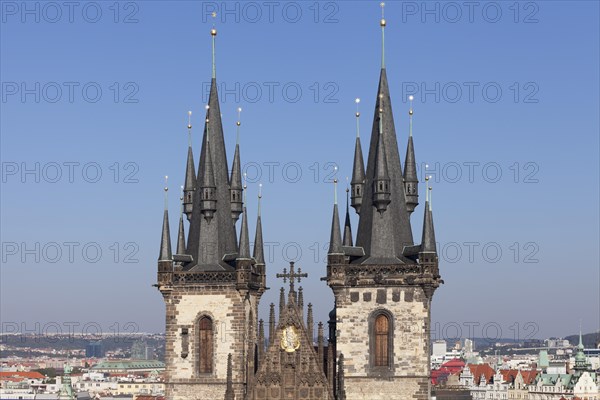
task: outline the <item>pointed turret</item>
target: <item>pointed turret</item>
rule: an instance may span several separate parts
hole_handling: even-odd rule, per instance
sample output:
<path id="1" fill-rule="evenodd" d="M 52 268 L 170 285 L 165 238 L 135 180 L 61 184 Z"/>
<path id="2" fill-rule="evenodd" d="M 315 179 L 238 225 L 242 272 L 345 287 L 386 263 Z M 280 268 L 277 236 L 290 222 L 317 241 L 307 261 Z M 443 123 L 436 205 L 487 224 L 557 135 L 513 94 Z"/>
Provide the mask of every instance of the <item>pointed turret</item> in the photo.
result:
<path id="1" fill-rule="evenodd" d="M 351 199 L 351 206 L 355 209 L 356 213 L 360 214 L 365 180 L 365 170 L 361 145 L 360 136 L 360 113 L 358 110 L 358 104 L 360 103 L 360 99 L 358 97 L 355 101 L 357 105 L 356 118 L 356 138 L 354 154 L 354 158 L 353 171 L 351 183 L 352 192 Z"/>
<path id="2" fill-rule="evenodd" d="M 270 303 L 269 320 L 269 344 L 273 343 L 275 339 L 275 307 L 274 303 Z"/>
<path id="3" fill-rule="evenodd" d="M 343 238 L 342 242 L 343 246 L 345 246 L 352 247 L 353 245 L 352 233 L 350 217 L 349 208 L 349 200 L 348 198 L 349 194 L 349 190 L 347 187 L 346 192 L 346 213 L 344 227 Z"/>
<path id="4" fill-rule="evenodd" d="M 202 167 L 200 193 L 200 210 L 205 219 L 209 224 L 212 219 L 217 206 L 216 190 L 216 186 L 213 168 L 212 158 L 210 148 L 210 133 L 209 129 L 210 115 L 210 110 L 208 105 L 207 108 L 207 113 L 206 122 L 207 126 L 206 133 L 206 146 L 210 149 L 206 153 Z"/>
<path id="5" fill-rule="evenodd" d="M 163 220 L 159 255 L 158 260 L 157 283 L 159 287 L 170 285 L 172 281 L 173 269 L 173 261 L 171 245 L 168 211 L 168 188 L 166 185 L 164 189 L 165 194 Z M 168 179 L 166 176 L 165 181 Z"/>
<path id="6" fill-rule="evenodd" d="M 165 186 L 164 190 L 165 194 L 165 205 L 163 217 L 162 233 L 161 238 L 160 251 L 158 261 L 160 262 L 167 261 L 172 262 L 172 253 L 170 233 L 168 211 L 167 207 L 168 207 L 167 201 L 168 187 Z"/>
<path id="7" fill-rule="evenodd" d="M 250 253 L 249 236 L 248 229 L 247 210 L 245 204 L 243 208 L 241 231 L 240 232 L 239 252 L 238 259 L 251 259 Z"/>
<path id="8" fill-rule="evenodd" d="M 314 331 L 313 333 L 314 328 L 313 311 L 312 307 L 312 303 L 308 303 L 307 314 L 307 325 L 306 329 L 309 337 L 309 342 L 312 344 L 314 340 Z"/>
<path id="9" fill-rule="evenodd" d="M 180 217 L 179 221 L 178 236 L 176 250 L 176 254 L 184 255 L 186 250 L 185 238 L 184 223 L 183 218 L 185 205 L 184 200 L 185 202 L 185 195 L 183 192 L 180 200 L 182 201 Z"/>
<path id="10" fill-rule="evenodd" d="M 256 225 L 256 229 L 253 252 L 253 257 L 256 263 L 256 269 L 261 278 L 262 287 L 266 287 L 266 268 L 264 254 L 264 250 L 262 229 L 261 210 L 262 188 L 262 184 L 259 184 L 258 205 L 257 220 Z"/>
<path id="11" fill-rule="evenodd" d="M 383 139 L 383 109 L 381 104 L 383 101 L 383 96 L 381 93 L 380 98 L 379 121 L 379 135 L 376 152 L 375 169 L 373 184 L 373 204 L 380 214 L 386 211 L 388 205 L 391 201 L 390 182 L 390 178 L 388 172 L 387 161 L 385 147 L 385 143 Z"/>
<path id="12" fill-rule="evenodd" d="M 430 197 L 431 189 L 427 184 L 426 189 L 426 198 L 424 214 L 423 230 L 422 231 L 421 253 L 437 253 L 436 246 L 436 242 L 434 229 L 432 212 L 431 207 L 431 202 Z M 426 176 L 426 180 L 428 183 L 429 178 Z"/>
<path id="13" fill-rule="evenodd" d="M 334 182 L 335 193 L 334 198 L 334 202 L 332 222 L 329 251 L 328 250 L 328 255 L 336 255 L 343 254 L 342 245 L 342 241 L 337 201 L 337 179 L 335 179 Z"/>
<path id="14" fill-rule="evenodd" d="M 231 213 L 234 225 L 236 223 L 242 210 L 242 191 L 243 189 L 242 184 L 241 167 L 239 141 L 239 133 L 241 122 L 240 114 L 242 109 L 238 108 L 237 135 L 236 145 L 235 150 L 230 181 L 230 191 Z"/>
<path id="15" fill-rule="evenodd" d="M 192 113 L 190 110 L 188 113 L 188 151 L 187 155 L 185 179 L 184 192 L 184 201 L 183 203 L 184 211 L 188 220 L 191 221 L 193 209 L 193 200 L 196 182 L 196 176 L 192 145 L 192 132 L 191 117 Z"/>
<path id="16" fill-rule="evenodd" d="M 418 204 L 418 179 L 417 174 L 413 140 L 412 129 L 413 110 L 412 105 L 413 97 L 412 95 L 408 97 L 410 101 L 409 118 L 409 136 L 404 167 L 404 181 L 406 200 L 407 210 L 409 214 L 413 212 Z"/>

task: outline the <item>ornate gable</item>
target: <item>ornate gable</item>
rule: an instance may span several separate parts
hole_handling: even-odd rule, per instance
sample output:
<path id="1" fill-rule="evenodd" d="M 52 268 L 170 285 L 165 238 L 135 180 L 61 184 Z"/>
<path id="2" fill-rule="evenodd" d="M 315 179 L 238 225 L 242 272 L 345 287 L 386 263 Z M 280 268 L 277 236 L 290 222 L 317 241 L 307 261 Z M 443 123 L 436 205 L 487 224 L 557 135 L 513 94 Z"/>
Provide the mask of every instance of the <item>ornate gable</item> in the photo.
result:
<path id="1" fill-rule="evenodd" d="M 325 372 L 325 366 L 321 350 L 317 353 L 312 342 L 312 327 L 308 328 L 303 319 L 303 299 L 294 289 L 294 280 L 307 275 L 299 273 L 295 274 L 293 262 L 288 274 L 284 268 L 284 274 L 278 274 L 279 277 L 290 280 L 290 288 L 288 294 L 287 304 L 280 304 L 280 316 L 274 332 L 272 332 L 267 349 L 259 363 L 258 369 L 254 379 L 254 386 L 251 391 L 251 399 L 260 400 L 282 399 L 333 400 L 332 391 Z M 312 320 L 311 314 L 308 320 Z"/>

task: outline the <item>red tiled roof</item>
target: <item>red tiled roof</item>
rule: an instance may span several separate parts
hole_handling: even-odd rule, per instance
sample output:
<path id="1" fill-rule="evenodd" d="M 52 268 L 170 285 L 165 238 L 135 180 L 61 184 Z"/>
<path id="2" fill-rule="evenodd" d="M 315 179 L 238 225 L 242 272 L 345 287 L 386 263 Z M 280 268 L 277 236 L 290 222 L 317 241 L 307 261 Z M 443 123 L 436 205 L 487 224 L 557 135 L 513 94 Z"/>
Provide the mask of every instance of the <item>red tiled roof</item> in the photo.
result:
<path id="1" fill-rule="evenodd" d="M 491 368 L 489 364 L 467 364 L 474 378 L 475 384 L 479 385 L 481 376 L 484 375 L 486 382 L 488 384 L 493 376 L 494 376 L 495 372 L 493 368 Z"/>
<path id="2" fill-rule="evenodd" d="M 465 365 L 465 362 L 457 358 L 446 362 L 441 365 L 440 369 L 444 369 L 453 374 L 457 372 L 461 372 Z"/>
<path id="3" fill-rule="evenodd" d="M 40 373 L 36 371 L 21 371 L 9 372 L 4 371 L 0 372 L 0 378 L 11 377 L 21 377 L 29 379 L 42 379 L 46 378 Z"/>

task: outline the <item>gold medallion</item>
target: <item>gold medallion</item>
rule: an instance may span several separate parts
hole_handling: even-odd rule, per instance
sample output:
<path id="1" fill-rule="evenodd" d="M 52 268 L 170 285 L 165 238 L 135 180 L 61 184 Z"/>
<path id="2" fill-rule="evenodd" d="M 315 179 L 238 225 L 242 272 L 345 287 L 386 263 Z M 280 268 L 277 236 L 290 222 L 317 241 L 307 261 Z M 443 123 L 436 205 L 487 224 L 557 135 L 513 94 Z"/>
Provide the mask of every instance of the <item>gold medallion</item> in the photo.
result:
<path id="1" fill-rule="evenodd" d="M 289 353 L 295 352 L 300 346 L 300 341 L 299 336 L 294 326 L 290 325 L 285 328 L 281 331 L 280 347 L 284 350 Z"/>

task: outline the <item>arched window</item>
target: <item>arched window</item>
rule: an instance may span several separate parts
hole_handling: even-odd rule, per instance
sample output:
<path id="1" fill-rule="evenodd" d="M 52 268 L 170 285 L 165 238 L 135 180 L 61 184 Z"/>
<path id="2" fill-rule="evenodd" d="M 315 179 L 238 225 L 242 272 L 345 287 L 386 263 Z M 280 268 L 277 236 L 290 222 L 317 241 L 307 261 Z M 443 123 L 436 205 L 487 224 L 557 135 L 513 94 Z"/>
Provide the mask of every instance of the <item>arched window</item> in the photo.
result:
<path id="1" fill-rule="evenodd" d="M 199 333 L 199 343 L 198 347 L 199 351 L 199 373 L 212 373 L 213 365 L 213 325 L 212 321 L 209 317 L 203 316 L 199 321 L 198 325 Z"/>
<path id="2" fill-rule="evenodd" d="M 389 365 L 389 341 L 390 325 L 388 317 L 383 314 L 379 314 L 375 319 L 374 340 L 375 342 L 374 367 L 385 367 Z"/>

